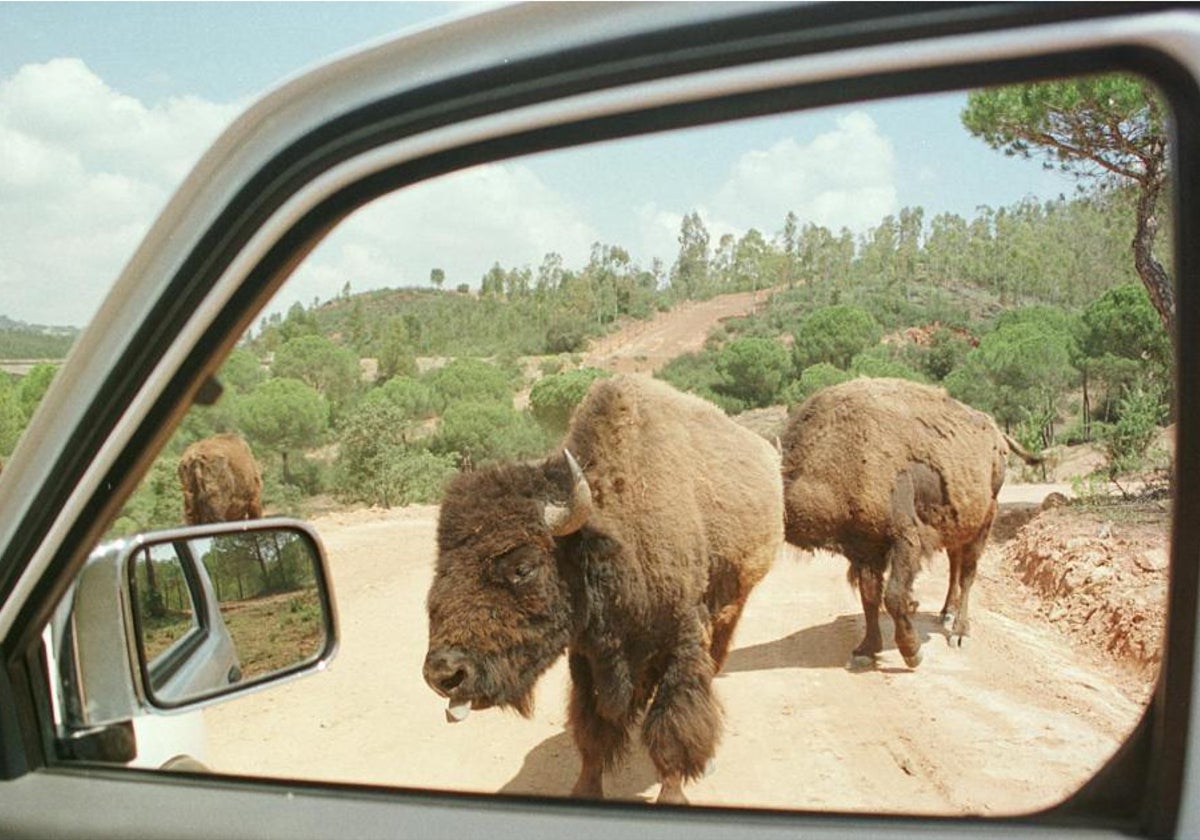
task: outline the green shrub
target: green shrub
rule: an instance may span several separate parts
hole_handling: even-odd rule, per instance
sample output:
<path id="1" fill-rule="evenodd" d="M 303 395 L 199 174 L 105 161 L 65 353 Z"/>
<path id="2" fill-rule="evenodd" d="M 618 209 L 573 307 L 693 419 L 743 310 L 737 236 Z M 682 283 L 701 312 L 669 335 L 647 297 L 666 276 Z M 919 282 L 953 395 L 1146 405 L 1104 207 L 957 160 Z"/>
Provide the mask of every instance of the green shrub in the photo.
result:
<path id="1" fill-rule="evenodd" d="M 395 503 L 400 505 L 436 503 L 441 501 L 446 483 L 458 472 L 452 456 L 438 455 L 420 448 L 410 448 L 402 453 L 400 457 L 390 461 L 383 475 L 384 490 Z"/>
<path id="2" fill-rule="evenodd" d="M 155 461 L 132 495 L 127 500 L 110 532 L 110 536 L 125 536 L 152 530 L 177 527 L 184 522 L 183 495 L 177 472 L 178 458 L 175 454 L 162 454 Z"/>
<path id="3" fill-rule="evenodd" d="M 368 392 L 361 403 L 383 401 L 399 409 L 401 418 L 407 421 L 425 419 L 434 415 L 436 397 L 434 391 L 424 382 L 405 376 L 399 376 L 388 380 L 380 386 Z"/>
<path id="4" fill-rule="evenodd" d="M 774 339 L 750 337 L 733 339 L 717 352 L 716 369 L 721 379 L 715 390 L 737 400 L 747 407 L 763 407 L 775 403 L 782 387 L 791 375 L 791 362 L 787 348 Z"/>
<path id="5" fill-rule="evenodd" d="M 479 466 L 488 462 L 528 458 L 544 454 L 550 442 L 546 435 L 528 412 L 518 412 L 509 405 L 493 402 L 460 402 L 449 406 L 443 414 L 440 428 L 429 448 L 437 454 L 456 456 L 460 466 Z"/>
<path id="6" fill-rule="evenodd" d="M 799 378 L 785 388 L 781 396 L 789 408 L 802 402 L 813 394 L 822 389 L 855 378 L 853 374 L 840 369 L 829 363 L 820 363 L 809 367 L 803 370 Z"/>
<path id="7" fill-rule="evenodd" d="M 571 322 L 560 321 L 551 324 L 546 330 L 544 342 L 545 351 L 552 354 L 571 353 L 582 349 L 587 338 L 586 334 L 581 325 Z"/>
<path id="8" fill-rule="evenodd" d="M 882 336 L 882 328 L 868 312 L 856 306 L 843 304 L 825 307 L 801 318 L 794 333 L 793 353 L 796 368 L 801 370 L 823 362 L 845 370 L 856 355 L 878 343 Z"/>
<path id="9" fill-rule="evenodd" d="M 1130 392 L 1119 402 L 1119 417 L 1115 423 L 1104 425 L 1100 437 L 1109 460 L 1109 472 L 1114 475 L 1139 469 L 1150 445 L 1158 434 L 1163 412 L 1159 399 L 1151 393 L 1138 389 Z"/>
<path id="10" fill-rule="evenodd" d="M 458 402 L 511 402 L 513 390 L 509 374 L 497 366 L 481 360 L 472 358 L 459 358 L 426 374 L 422 381 L 431 389 L 435 409 L 441 411 Z"/>
<path id="11" fill-rule="evenodd" d="M 924 375 L 903 362 L 892 358 L 886 353 L 872 349 L 855 356 L 850 365 L 849 372 L 857 376 L 876 378 L 895 378 L 921 382 L 927 381 Z"/>
<path id="12" fill-rule="evenodd" d="M 552 434 L 563 434 L 566 430 L 573 412 L 595 380 L 612 375 L 607 371 L 589 367 L 544 377 L 534 384 L 530 393 L 530 408 L 533 416 L 544 429 Z"/>
<path id="13" fill-rule="evenodd" d="M 679 390 L 698 394 L 711 399 L 710 395 L 715 395 L 722 378 L 717 368 L 716 354 L 708 351 L 703 352 L 684 354 L 673 359 L 656 372 L 655 376 L 667 382 Z"/>

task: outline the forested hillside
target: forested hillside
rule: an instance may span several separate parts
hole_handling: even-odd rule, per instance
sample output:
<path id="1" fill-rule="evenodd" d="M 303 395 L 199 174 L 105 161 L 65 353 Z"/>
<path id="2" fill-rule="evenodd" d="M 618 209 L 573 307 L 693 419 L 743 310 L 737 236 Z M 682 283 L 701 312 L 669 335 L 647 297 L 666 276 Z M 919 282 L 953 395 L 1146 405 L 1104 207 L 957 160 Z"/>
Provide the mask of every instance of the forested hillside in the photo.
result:
<path id="1" fill-rule="evenodd" d="M 78 334 L 78 330 L 70 327 L 52 327 L 34 326 L 15 321 L 0 315 L 0 360 L 34 360 L 38 359 L 51 360 L 62 359 L 70 348 Z"/>
<path id="2" fill-rule="evenodd" d="M 297 512 L 317 501 L 393 505 L 437 500 L 443 481 L 455 471 L 497 459 L 535 457 L 553 445 L 590 381 L 609 372 L 580 366 L 588 341 L 681 304 L 731 292 L 768 290 L 756 314 L 723 322 L 699 352 L 677 357 L 657 375 L 715 402 L 731 414 L 765 406 L 795 404 L 821 386 L 857 375 L 908 377 L 942 384 L 955 396 L 993 414 L 1007 429 L 1037 449 L 1063 441 L 1096 440 L 1109 447 L 1113 465 L 1141 463 L 1154 432 L 1170 418 L 1171 347 L 1129 258 L 1133 219 L 1128 192 L 1107 191 L 981 211 L 971 220 L 907 207 L 860 236 L 799 223 L 792 213 L 769 235 L 756 230 L 712 242 L 697 212 L 683 218 L 674 263 L 638 266 L 621 247 L 596 244 L 586 265 L 570 267 L 552 253 L 536 268 L 493 266 L 477 289 L 381 289 L 354 293 L 350 277 L 339 296 L 265 319 L 242 341 L 221 371 L 226 394 L 214 408 L 194 408 L 125 511 L 117 529 L 131 531 L 178 522 L 180 503 L 174 464 L 188 442 L 222 430 L 244 435 L 265 467 L 269 508 Z M 0 455 L 10 451 L 53 372 L 52 367 L 20 380 L 0 376 Z"/>

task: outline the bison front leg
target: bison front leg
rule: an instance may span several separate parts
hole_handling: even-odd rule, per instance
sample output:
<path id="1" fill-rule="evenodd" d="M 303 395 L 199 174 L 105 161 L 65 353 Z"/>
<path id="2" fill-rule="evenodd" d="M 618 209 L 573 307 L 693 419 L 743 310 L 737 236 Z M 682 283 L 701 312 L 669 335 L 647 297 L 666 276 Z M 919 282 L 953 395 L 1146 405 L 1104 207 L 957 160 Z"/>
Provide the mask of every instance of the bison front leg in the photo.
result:
<path id="1" fill-rule="evenodd" d="M 581 771 L 572 791 L 574 797 L 603 798 L 603 771 L 612 767 L 627 745 L 629 732 L 629 709 L 623 709 L 614 717 L 605 706 L 591 663 L 584 656 L 572 653 L 569 657 L 569 669 L 572 680 L 568 712 L 568 724 L 581 757 Z"/>
<path id="2" fill-rule="evenodd" d="M 688 800 L 683 792 L 683 783 L 702 777 L 709 771 L 721 731 L 721 710 L 712 690 L 713 662 L 702 641 L 702 636 L 698 631 L 696 637 L 675 651 L 667 665 L 643 724 L 643 740 L 661 779 L 661 787 L 657 802 L 664 803 L 686 804 Z"/>

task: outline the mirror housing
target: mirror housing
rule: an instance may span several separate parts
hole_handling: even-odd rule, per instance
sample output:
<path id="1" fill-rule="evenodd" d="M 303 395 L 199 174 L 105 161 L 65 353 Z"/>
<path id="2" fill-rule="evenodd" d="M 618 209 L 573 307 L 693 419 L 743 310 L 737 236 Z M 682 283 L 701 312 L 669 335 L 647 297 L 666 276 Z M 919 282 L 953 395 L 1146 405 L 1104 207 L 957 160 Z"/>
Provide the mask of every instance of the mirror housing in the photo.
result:
<path id="1" fill-rule="evenodd" d="M 106 542 L 93 551 L 47 631 L 47 645 L 58 680 L 59 719 L 68 740 L 146 714 L 186 711 L 325 668 L 337 650 L 337 620 L 324 550 L 314 530 L 304 522 L 288 519 L 267 519 L 185 527 Z M 255 560 L 267 574 L 288 556 L 291 571 L 278 573 L 265 595 L 276 605 L 301 614 L 308 629 L 303 656 L 272 660 L 271 666 L 248 669 L 246 651 L 239 651 L 237 632 L 230 632 L 230 613 L 247 605 L 242 602 L 223 610 L 210 566 L 240 549 L 252 551 L 260 548 Z M 177 610 L 155 610 L 165 592 L 147 581 L 147 567 L 158 572 Z M 154 624 L 166 614 L 179 620 L 164 642 Z M 301 575 L 296 560 L 308 563 Z"/>

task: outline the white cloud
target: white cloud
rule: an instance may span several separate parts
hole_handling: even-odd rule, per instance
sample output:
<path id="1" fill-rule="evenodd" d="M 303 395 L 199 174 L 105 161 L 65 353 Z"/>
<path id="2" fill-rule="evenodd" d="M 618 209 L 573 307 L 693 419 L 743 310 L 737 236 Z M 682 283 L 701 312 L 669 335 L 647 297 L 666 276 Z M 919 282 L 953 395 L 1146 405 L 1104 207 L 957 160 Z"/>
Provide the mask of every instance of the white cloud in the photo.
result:
<path id="1" fill-rule="evenodd" d="M 174 98 L 150 107 L 110 88 L 79 59 L 65 58 L 25 66 L 0 83 L 0 255 L 0 313 L 30 322 L 48 324 L 84 324 L 90 317 L 168 197 L 211 141 L 240 110 L 241 104 L 217 104 L 190 97 Z"/>
<path id="2" fill-rule="evenodd" d="M 713 200 L 714 215 L 742 229 L 757 227 L 769 236 L 780 228 L 789 210 L 796 213 L 802 224 L 811 222 L 838 231 L 844 226 L 858 233 L 875 224 L 886 214 L 896 212 L 895 159 L 890 141 L 880 133 L 876 124 L 865 112 L 857 111 L 838 117 L 835 128 L 803 144 L 789 136 L 767 149 L 749 151 L 736 162 L 730 177 Z"/>
<path id="3" fill-rule="evenodd" d="M 243 106 L 179 96 L 151 106 L 109 87 L 80 60 L 67 58 L 24 67 L 0 85 L 0 314 L 39 324 L 85 324 L 168 198 L 204 150 Z M 278 307 L 335 296 L 348 281 L 354 290 L 428 283 L 431 268 L 443 268 L 447 285 L 475 284 L 495 261 L 506 267 L 537 266 L 549 250 L 562 254 L 568 265 L 582 265 L 597 235 L 576 210 L 554 193 L 525 165 L 510 163 L 479 167 L 416 186 L 363 209 L 338 228 L 301 267 L 280 293 Z"/>
<path id="4" fill-rule="evenodd" d="M 766 148 L 749 150 L 732 163 L 727 178 L 711 196 L 692 208 L 663 208 L 651 202 L 637 209 L 640 237 L 640 255 L 659 255 L 668 268 L 677 255 L 680 226 L 685 213 L 698 212 L 708 233 L 713 250 L 725 233 L 738 237 L 755 227 L 769 240 L 781 230 L 788 212 L 795 212 L 802 225 L 810 223 L 827 227 L 835 233 L 845 227 L 858 234 L 878 224 L 885 215 L 898 211 L 894 152 L 890 140 L 881 134 L 871 116 L 858 111 L 837 117 L 834 128 L 803 143 L 789 136 Z"/>
<path id="5" fill-rule="evenodd" d="M 480 166 L 420 184 L 379 200 L 357 212 L 324 240 L 281 290 L 270 309 L 284 312 L 293 302 L 334 297 L 348 281 L 353 292 L 380 287 L 427 285 L 432 268 L 444 269 L 446 289 L 465 283 L 477 288 L 481 276 L 497 261 L 503 268 L 529 267 L 535 271 L 548 251 L 560 253 L 569 267 L 577 267 L 586 262 L 592 243 L 600 238 L 579 212 L 546 186 L 529 168 L 518 162 Z"/>
<path id="6" fill-rule="evenodd" d="M 656 257 L 662 261 L 664 269 L 669 269 L 679 250 L 678 239 L 684 213 L 680 211 L 663 209 L 654 203 L 649 203 L 635 209 L 640 233 L 640 242 L 634 252 L 634 258 L 648 268 L 650 260 Z"/>

